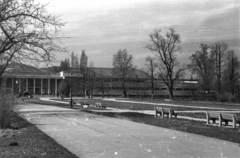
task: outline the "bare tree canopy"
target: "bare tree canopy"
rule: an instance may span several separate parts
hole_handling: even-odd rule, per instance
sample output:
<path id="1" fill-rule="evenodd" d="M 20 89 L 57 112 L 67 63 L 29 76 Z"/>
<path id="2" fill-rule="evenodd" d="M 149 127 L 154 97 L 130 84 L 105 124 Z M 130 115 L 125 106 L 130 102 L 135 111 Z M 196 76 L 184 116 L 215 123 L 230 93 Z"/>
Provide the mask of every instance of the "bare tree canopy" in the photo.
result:
<path id="1" fill-rule="evenodd" d="M 223 69 L 224 65 L 224 61 L 228 50 L 228 46 L 227 43 L 223 42 L 217 42 L 213 44 L 210 47 L 212 55 L 215 60 L 214 62 L 215 64 L 215 74 L 216 80 L 215 85 L 218 93 L 221 93 L 222 91 L 222 79 L 223 75 L 222 75 L 224 68 Z"/>
<path id="2" fill-rule="evenodd" d="M 46 10 L 46 5 L 37 4 L 34 0 L 1 0 L 0 3 L 0 54 L 1 58 L 4 58 L 5 63 L 1 65 L 0 76 L 5 70 L 8 65 L 11 61 L 18 61 L 22 62 L 29 61 L 48 62 L 54 59 L 54 51 L 62 51 L 62 49 L 59 45 L 57 41 L 59 40 L 59 35 L 61 28 L 64 24 L 60 22 L 60 20 L 58 17 L 48 14 Z"/>
<path id="3" fill-rule="evenodd" d="M 121 78 L 122 83 L 123 95 L 125 97 L 127 97 L 127 89 L 125 84 L 126 82 L 126 78 L 130 75 L 131 75 L 134 70 L 133 61 L 133 56 L 128 54 L 126 49 L 122 50 L 120 49 L 117 53 L 113 55 L 113 75 L 114 73 L 117 77 Z"/>
<path id="4" fill-rule="evenodd" d="M 189 66 L 189 68 L 193 74 L 197 74 L 197 76 L 201 79 L 202 83 L 202 89 L 205 91 L 209 91 L 211 88 L 213 82 L 214 74 L 214 59 L 211 54 L 209 50 L 209 46 L 205 44 L 201 44 L 200 46 L 200 50 L 195 52 L 196 53 L 191 55 L 193 56 L 190 56 L 191 63 L 187 66 Z"/>
<path id="5" fill-rule="evenodd" d="M 60 62 L 60 70 L 63 71 L 68 71 L 70 68 L 70 62 L 68 58 L 66 58 Z"/>
<path id="6" fill-rule="evenodd" d="M 79 68 L 78 55 L 76 54 L 72 51 L 71 56 L 71 67 L 75 68 Z"/>
<path id="7" fill-rule="evenodd" d="M 149 50 L 158 53 L 159 59 L 158 65 L 159 67 L 161 80 L 162 78 L 164 82 L 168 88 L 169 92 L 169 95 L 170 99 L 173 99 L 173 90 L 174 82 L 179 78 L 184 75 L 184 70 L 187 69 L 183 66 L 180 66 L 180 65 L 177 59 L 177 54 L 180 50 L 179 44 L 181 43 L 180 39 L 180 35 L 176 33 L 174 29 L 170 29 L 164 34 L 160 29 L 158 30 L 154 30 L 154 32 L 150 34 L 150 44 L 146 46 Z"/>
<path id="8" fill-rule="evenodd" d="M 79 66 L 80 73 L 82 76 L 82 80 L 78 83 L 80 84 L 80 88 L 82 91 L 84 97 L 86 96 L 87 84 L 88 67 L 88 58 L 86 54 L 84 49 L 83 48 L 82 53 L 80 59 L 80 68 Z"/>
<path id="9" fill-rule="evenodd" d="M 240 72 L 239 74 L 240 68 L 240 63 L 238 58 L 234 50 L 228 50 L 227 54 L 226 63 L 225 61 L 225 66 L 223 74 L 225 88 L 224 89 L 231 92 L 233 96 L 236 92 L 236 86 L 239 81 L 240 77 Z"/>

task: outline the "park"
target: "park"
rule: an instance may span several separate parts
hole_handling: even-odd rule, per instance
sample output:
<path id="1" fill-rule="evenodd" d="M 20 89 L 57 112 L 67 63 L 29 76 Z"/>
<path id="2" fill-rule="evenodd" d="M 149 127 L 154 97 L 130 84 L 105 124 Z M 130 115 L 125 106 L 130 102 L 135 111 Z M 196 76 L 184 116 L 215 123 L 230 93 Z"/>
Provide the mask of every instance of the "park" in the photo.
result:
<path id="1" fill-rule="evenodd" d="M 196 157 L 240 157 L 240 82 L 239 11 L 240 3 L 234 0 L 223 1 L 215 0 L 188 1 L 182 0 L 143 0 L 139 1 L 133 0 L 124 1 L 120 0 L 92 0 L 86 1 L 78 0 L 64 1 L 52 0 L 48 2 L 44 0 L 1 0 L 0 5 L 0 157 L 7 158 L 108 158 L 117 157 L 121 158 Z"/>
<path id="2" fill-rule="evenodd" d="M 211 121 L 207 125 L 206 111 L 211 112 L 212 111 L 220 113 L 233 113 L 239 116 L 240 110 L 238 104 L 217 103 L 209 102 L 177 101 L 170 101 L 145 99 L 147 100 L 116 98 L 91 98 L 73 97 L 73 103 L 75 103 L 72 108 L 69 103 L 70 98 L 63 99 L 55 97 L 39 97 L 35 96 L 34 98 L 27 98 L 23 101 L 19 98 L 18 113 L 24 120 L 15 121 L 20 134 L 16 134 L 14 139 L 7 135 L 8 143 L 18 142 L 18 146 L 13 146 L 19 152 L 6 153 L 14 156 L 16 153 L 20 157 L 24 157 L 28 154 L 29 155 L 43 154 L 54 157 L 62 156 L 69 157 L 127 157 L 209 157 L 218 157 L 222 156 L 229 157 L 239 157 L 239 145 L 240 141 L 239 136 L 239 121 L 234 129 L 231 122 L 227 125 L 219 126 L 219 120 Z M 171 108 L 177 114 L 177 118 L 166 116 L 163 118 L 155 115 L 155 107 L 162 108 Z M 35 134 L 40 132 L 33 131 L 22 137 L 23 132 L 28 132 L 33 125 L 48 135 L 43 138 L 37 138 Z M 23 138 L 28 142 L 32 140 L 39 145 L 30 146 L 21 142 Z M 33 124 L 28 126 L 20 124 L 27 121 Z M 98 107 L 96 103 L 101 103 L 101 106 L 105 106 L 103 109 Z M 24 148 L 28 148 L 28 152 L 23 154 Z M 12 146 L 6 147 L 5 143 L 5 148 L 11 151 Z M 59 144 L 66 149 L 60 149 Z M 30 135 L 35 135 L 34 140 Z M 38 149 L 35 152 L 32 148 Z M 57 142 L 56 146 L 53 142 Z M 43 145 L 42 141 L 46 142 Z M 47 149 L 45 145 L 49 146 Z M 18 154 L 22 153 L 22 156 Z"/>

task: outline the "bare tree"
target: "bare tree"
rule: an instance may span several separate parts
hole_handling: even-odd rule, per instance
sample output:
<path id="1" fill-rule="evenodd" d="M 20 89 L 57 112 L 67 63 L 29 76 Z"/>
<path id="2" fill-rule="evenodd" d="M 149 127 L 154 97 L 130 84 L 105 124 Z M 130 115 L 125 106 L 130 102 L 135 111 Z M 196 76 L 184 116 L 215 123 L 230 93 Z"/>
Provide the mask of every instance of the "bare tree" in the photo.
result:
<path id="1" fill-rule="evenodd" d="M 78 55 L 73 52 L 71 54 L 71 67 L 76 68 L 80 67 L 79 66 L 78 57 Z"/>
<path id="2" fill-rule="evenodd" d="M 63 71 L 68 71 L 70 68 L 70 62 L 68 58 L 65 59 L 60 62 L 60 70 Z"/>
<path id="3" fill-rule="evenodd" d="M 4 72 L 10 62 L 14 61 L 29 62 L 47 62 L 54 60 L 54 52 L 59 51 L 63 51 L 58 42 L 59 40 L 59 33 L 63 25 L 58 17 L 48 14 L 46 10 L 46 5 L 43 5 L 35 3 L 34 0 L 1 0 L 0 3 L 0 53 L 1 57 L 4 61 L 0 66 L 0 77 Z"/>
<path id="4" fill-rule="evenodd" d="M 205 44 L 201 44 L 200 46 L 200 50 L 196 51 L 194 55 L 193 53 L 190 57 L 191 62 L 188 66 L 192 73 L 197 75 L 202 81 L 202 86 L 201 86 L 204 91 L 210 91 L 213 82 L 214 74 L 214 59 L 211 55 L 209 51 L 209 46 Z"/>
<path id="5" fill-rule="evenodd" d="M 227 56 L 225 64 L 225 69 L 223 74 L 224 76 L 223 78 L 225 79 L 225 83 L 226 87 L 225 89 L 230 89 L 230 90 L 233 96 L 235 93 L 235 91 L 238 80 L 239 82 L 240 76 L 239 72 L 240 70 L 240 63 L 237 56 L 236 55 L 234 51 L 235 50 L 230 50 L 227 52 Z"/>
<path id="6" fill-rule="evenodd" d="M 126 49 L 122 50 L 120 49 L 117 53 L 113 55 L 113 74 L 114 74 L 121 79 L 122 83 L 123 97 L 127 98 L 127 91 L 126 82 L 126 78 L 130 76 L 134 70 L 135 69 L 133 65 L 133 56 L 128 54 Z"/>
<path id="7" fill-rule="evenodd" d="M 90 99 L 90 96 L 92 96 L 95 85 L 95 79 L 96 75 L 94 65 L 93 61 L 92 63 L 91 61 L 87 70 L 88 71 L 87 73 L 88 83 L 87 81 L 88 89 L 88 96 Z"/>
<path id="8" fill-rule="evenodd" d="M 180 50 L 179 45 L 181 41 L 180 40 L 180 35 L 176 33 L 174 29 L 171 28 L 165 35 L 160 29 L 158 30 L 154 30 L 154 32 L 150 34 L 150 42 L 151 42 L 147 47 L 149 50 L 158 53 L 159 57 L 159 62 L 158 64 L 160 72 L 160 77 L 166 85 L 168 87 L 169 95 L 170 99 L 173 99 L 173 92 L 174 82 L 178 79 L 184 75 L 184 72 L 186 68 L 184 66 L 180 66 L 180 64 L 177 59 L 177 54 Z"/>
<path id="9" fill-rule="evenodd" d="M 110 87 L 109 88 L 109 84 L 110 83 L 106 82 L 106 77 L 101 69 L 100 72 L 98 76 L 96 77 L 98 78 L 97 80 L 98 82 L 97 83 L 98 87 L 97 85 L 98 89 L 97 90 L 101 92 L 102 96 L 103 99 L 105 96 L 105 92 L 108 92 Z"/>
<path id="10" fill-rule="evenodd" d="M 221 93 L 222 89 L 221 90 L 222 84 L 222 79 L 223 75 L 222 75 L 224 68 L 224 61 L 226 54 L 228 50 L 228 45 L 224 42 L 218 42 L 216 43 L 211 45 L 210 47 L 212 51 L 211 50 L 212 54 L 212 55 L 215 59 L 214 64 L 215 62 L 215 68 L 216 84 L 216 88 L 218 93 Z"/>
<path id="11" fill-rule="evenodd" d="M 155 71 L 158 65 L 157 64 L 155 61 L 155 58 L 148 56 L 147 58 L 146 56 L 145 62 L 146 60 L 146 64 L 145 64 L 147 68 L 147 71 L 149 74 L 151 82 L 151 98 L 154 99 L 154 77 Z"/>
<path id="12" fill-rule="evenodd" d="M 88 58 L 85 52 L 85 50 L 82 50 L 82 53 L 80 59 L 80 73 L 82 77 L 82 79 L 80 81 L 80 89 L 82 90 L 83 94 L 84 98 L 85 97 L 87 88 L 87 84 L 88 68 Z"/>

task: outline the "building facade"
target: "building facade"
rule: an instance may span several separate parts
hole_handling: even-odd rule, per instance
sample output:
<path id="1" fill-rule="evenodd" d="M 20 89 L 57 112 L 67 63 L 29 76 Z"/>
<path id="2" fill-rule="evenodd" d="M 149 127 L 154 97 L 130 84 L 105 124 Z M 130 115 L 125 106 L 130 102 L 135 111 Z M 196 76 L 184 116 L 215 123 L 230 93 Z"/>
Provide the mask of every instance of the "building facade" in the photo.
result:
<path id="1" fill-rule="evenodd" d="M 58 67 L 43 68 L 39 69 L 32 66 L 21 64 L 11 64 L 6 70 L 1 79 L 1 88 L 12 92 L 16 94 L 21 94 L 26 91 L 34 95 L 50 95 L 59 94 L 58 91 L 59 85 L 63 79 L 67 80 L 72 86 L 72 92 L 73 96 L 94 96 L 117 97 L 123 97 L 122 83 L 121 79 L 113 75 L 112 68 L 96 68 L 92 69 L 95 75 L 90 79 L 86 82 L 83 83 L 83 78 L 80 74 L 79 69 L 73 68 L 63 72 L 64 78 L 60 76 L 61 69 Z M 151 82 L 148 77 L 147 73 L 141 70 L 136 70 L 132 75 L 128 77 L 126 81 L 126 85 L 127 93 L 128 97 L 151 97 L 152 92 L 151 87 Z M 174 97 L 184 98 L 195 97 L 198 95 L 198 80 L 188 80 L 180 79 L 182 80 L 177 80 L 174 86 Z M 166 86 L 163 81 L 159 79 L 154 79 L 154 94 L 155 98 L 168 98 L 168 90 Z M 81 88 L 84 86 L 86 88 Z"/>

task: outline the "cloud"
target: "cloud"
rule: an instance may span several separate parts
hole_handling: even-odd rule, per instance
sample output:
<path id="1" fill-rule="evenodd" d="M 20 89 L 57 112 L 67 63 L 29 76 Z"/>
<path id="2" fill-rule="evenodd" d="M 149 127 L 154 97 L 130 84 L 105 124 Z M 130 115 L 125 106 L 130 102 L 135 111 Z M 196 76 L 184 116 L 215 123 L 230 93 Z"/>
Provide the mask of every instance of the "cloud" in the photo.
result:
<path id="1" fill-rule="evenodd" d="M 200 0 L 153 0 L 149 1 L 145 0 L 133 0 L 123 1 L 117 0 L 115 5 L 112 1 L 96 1 L 90 0 L 85 3 L 78 0 L 69 0 L 69 2 L 56 0 L 52 0 L 53 4 L 50 9 L 55 13 L 59 14 L 63 14 L 62 19 L 68 23 L 64 28 L 64 33 L 69 37 L 73 37 L 64 40 L 65 45 L 75 52 L 81 53 L 82 48 L 86 50 L 87 55 L 89 55 L 90 60 L 95 62 L 95 66 L 112 66 L 112 55 L 117 52 L 117 50 L 126 48 L 130 54 L 135 55 L 134 63 L 139 67 L 144 67 L 144 58 L 151 53 L 144 47 L 149 41 L 149 35 L 154 29 L 159 28 L 166 30 L 172 26 L 181 35 L 182 43 L 182 54 L 178 55 L 181 62 L 189 62 L 188 57 L 198 49 L 200 43 L 207 42 L 211 43 L 220 40 L 238 40 L 240 35 L 239 30 L 239 6 L 240 4 L 238 0 Z M 239 47 L 236 43 L 233 47 L 237 49 Z"/>

